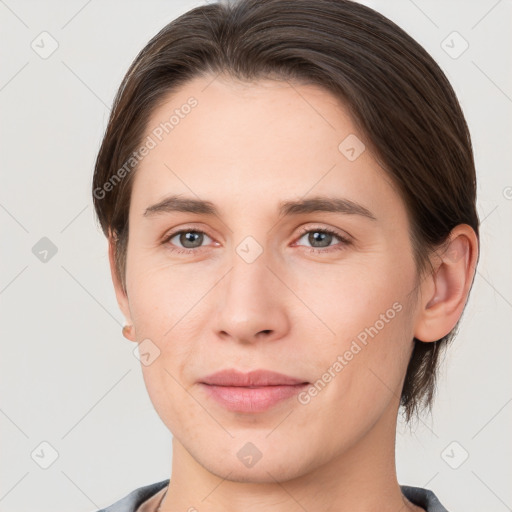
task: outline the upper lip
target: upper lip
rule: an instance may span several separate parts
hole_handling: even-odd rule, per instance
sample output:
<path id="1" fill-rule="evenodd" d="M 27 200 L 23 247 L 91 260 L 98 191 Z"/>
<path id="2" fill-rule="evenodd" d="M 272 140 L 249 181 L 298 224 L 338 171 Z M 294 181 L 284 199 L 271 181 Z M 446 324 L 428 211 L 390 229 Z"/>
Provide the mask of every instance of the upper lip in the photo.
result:
<path id="1" fill-rule="evenodd" d="M 201 382 L 210 385 L 248 387 L 253 386 L 294 385 L 301 384 L 308 383 L 302 379 L 292 377 L 279 373 L 262 369 L 255 370 L 245 373 L 232 369 L 225 369 L 210 375 L 202 379 Z"/>

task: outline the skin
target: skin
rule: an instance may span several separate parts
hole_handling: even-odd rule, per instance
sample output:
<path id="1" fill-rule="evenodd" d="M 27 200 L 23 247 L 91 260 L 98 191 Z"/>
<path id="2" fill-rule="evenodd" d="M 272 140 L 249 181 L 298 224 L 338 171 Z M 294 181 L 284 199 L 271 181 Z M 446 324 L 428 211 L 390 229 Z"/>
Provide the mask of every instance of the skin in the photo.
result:
<path id="1" fill-rule="evenodd" d="M 191 80 L 154 111 L 148 123 L 147 135 L 193 95 L 199 104 L 144 158 L 136 172 L 130 207 L 125 294 L 114 272 L 113 242 L 110 238 L 110 264 L 118 303 L 132 329 L 127 337 L 138 342 L 149 339 L 161 352 L 151 364 L 141 366 L 148 393 L 160 418 L 173 434 L 172 477 L 161 511 L 183 511 L 193 507 L 202 512 L 250 511 L 393 511 L 424 510 L 403 498 L 396 476 L 395 437 L 399 397 L 415 337 L 429 343 L 449 333 L 462 313 L 474 275 L 478 243 L 472 228 L 462 224 L 453 230 L 448 250 L 433 257 L 434 274 L 418 279 L 409 238 L 409 222 L 403 201 L 368 149 L 351 162 L 337 148 L 350 133 L 365 141 L 341 102 L 317 86 L 265 81 L 245 85 L 222 76 Z M 262 367 L 315 383 L 362 332 L 397 302 L 403 307 L 307 405 L 300 404 L 295 396 L 260 414 L 230 412 L 206 395 L 197 380 L 223 368 L 235 368 L 243 372 Z M 318 195 L 345 197 L 371 210 L 376 220 L 353 214 L 319 212 L 280 218 L 278 202 Z M 219 210 L 219 216 L 174 212 L 145 217 L 144 210 L 170 193 L 212 201 Z M 206 232 L 189 254 L 175 253 L 170 248 L 183 249 L 187 239 L 177 236 L 164 243 L 164 236 L 183 228 Z M 249 264 L 235 250 L 248 235 L 254 238 L 264 252 Z M 236 453 L 249 441 L 263 454 L 252 468 L 242 464 Z M 313 233 L 322 228 L 333 229 L 351 242 L 345 244 L 336 236 L 315 245 Z"/>

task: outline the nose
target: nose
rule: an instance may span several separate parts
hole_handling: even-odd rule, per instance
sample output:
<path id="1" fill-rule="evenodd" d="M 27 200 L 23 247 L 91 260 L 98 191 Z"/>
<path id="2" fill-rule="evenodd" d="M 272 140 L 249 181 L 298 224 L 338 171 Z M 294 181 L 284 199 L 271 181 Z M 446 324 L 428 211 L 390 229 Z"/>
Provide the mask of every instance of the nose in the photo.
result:
<path id="1" fill-rule="evenodd" d="M 281 279 L 277 277 L 280 271 L 269 267 L 265 252 L 255 260 L 249 263 L 235 253 L 232 259 L 232 265 L 229 271 L 217 286 L 215 292 L 216 312 L 214 327 L 217 338 L 223 340 L 232 340 L 243 344 L 254 343 L 260 340 L 278 340 L 284 336 L 290 327 L 290 320 L 287 312 L 291 294 Z"/>

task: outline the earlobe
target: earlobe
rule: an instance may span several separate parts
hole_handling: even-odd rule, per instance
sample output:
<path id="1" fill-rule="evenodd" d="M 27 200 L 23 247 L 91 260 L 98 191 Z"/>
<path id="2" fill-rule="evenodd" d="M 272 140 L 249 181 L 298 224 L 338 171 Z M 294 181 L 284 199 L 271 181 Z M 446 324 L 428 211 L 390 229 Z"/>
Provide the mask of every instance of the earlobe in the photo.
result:
<path id="1" fill-rule="evenodd" d="M 128 324 L 124 326 L 122 330 L 123 336 L 130 341 L 136 341 L 135 335 L 134 332 L 133 325 L 128 325 Z"/>
<path id="2" fill-rule="evenodd" d="M 432 275 L 422 284 L 422 300 L 418 305 L 421 309 L 418 313 L 414 336 L 420 341 L 429 342 L 436 341 L 447 335 L 456 325 L 461 316 L 468 298 L 475 272 L 478 252 L 478 240 L 474 231 L 469 225 L 461 224 L 453 229 L 448 241 L 444 248 L 436 252 L 438 260 Z"/>

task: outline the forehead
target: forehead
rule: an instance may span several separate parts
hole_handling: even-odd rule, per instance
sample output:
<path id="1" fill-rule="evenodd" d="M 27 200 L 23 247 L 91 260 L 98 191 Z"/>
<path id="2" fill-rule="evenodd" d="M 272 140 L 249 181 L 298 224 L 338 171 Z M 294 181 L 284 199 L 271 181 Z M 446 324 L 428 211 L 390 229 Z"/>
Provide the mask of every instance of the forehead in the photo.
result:
<path id="1" fill-rule="evenodd" d="M 367 202 L 398 200 L 389 179 L 364 145 L 364 139 L 342 103 L 329 92 L 317 86 L 280 81 L 263 80 L 250 84 L 212 76 L 195 79 L 163 98 L 148 120 L 144 139 L 153 141 L 154 145 L 139 163 L 132 192 L 132 205 L 139 211 L 169 193 L 193 195 L 219 203 L 227 209 L 231 203 L 238 202 L 236 208 L 248 208 L 293 197 L 337 192 L 341 195 L 366 196 Z M 357 158 L 346 153 L 347 145 L 355 149 Z"/>

